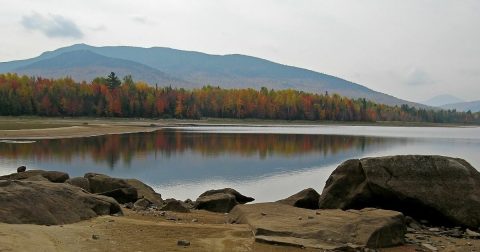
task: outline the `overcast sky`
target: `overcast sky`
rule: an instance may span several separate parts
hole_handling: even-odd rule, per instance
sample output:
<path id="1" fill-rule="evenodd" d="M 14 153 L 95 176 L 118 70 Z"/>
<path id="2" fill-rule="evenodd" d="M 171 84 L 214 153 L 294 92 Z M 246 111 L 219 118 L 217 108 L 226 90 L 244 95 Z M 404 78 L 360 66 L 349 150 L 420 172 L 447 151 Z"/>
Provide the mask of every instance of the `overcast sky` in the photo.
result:
<path id="1" fill-rule="evenodd" d="M 480 99 L 480 0 L 333 0 L 329 1 L 311 0 L 138 0 L 90 0 L 76 1 L 54 0 L 31 1 L 23 0 L 0 0 L 0 28 L 2 35 L 0 42 L 0 61 L 37 57 L 42 52 L 77 43 L 86 43 L 92 45 L 126 45 L 147 47 L 160 46 L 219 54 L 240 53 L 264 58 L 284 64 L 297 66 L 337 76 L 366 86 L 375 90 L 413 101 L 422 101 L 439 94 L 451 94 L 466 100 Z"/>

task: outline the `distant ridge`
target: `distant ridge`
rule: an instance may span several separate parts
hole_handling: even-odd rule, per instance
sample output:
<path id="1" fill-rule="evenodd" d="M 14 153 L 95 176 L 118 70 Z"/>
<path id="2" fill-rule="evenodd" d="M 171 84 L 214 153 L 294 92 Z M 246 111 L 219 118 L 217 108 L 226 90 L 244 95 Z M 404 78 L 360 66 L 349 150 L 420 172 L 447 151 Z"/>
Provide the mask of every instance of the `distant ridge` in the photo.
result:
<path id="1" fill-rule="evenodd" d="M 372 90 L 364 86 L 333 76 L 305 69 L 280 64 L 259 58 L 237 54 L 227 55 L 212 55 L 203 53 L 160 47 L 145 48 L 124 46 L 114 46 L 96 47 L 83 44 L 74 45 L 43 53 L 39 56 L 31 59 L 0 63 L 0 73 L 13 72 L 29 75 L 35 75 L 55 78 L 69 76 L 78 81 L 84 80 L 88 81 L 98 76 L 104 76 L 112 71 L 121 76 L 131 74 L 135 80 L 143 80 L 153 85 L 157 83 L 161 86 L 171 85 L 178 87 L 201 87 L 208 84 L 229 88 L 259 88 L 263 86 L 268 88 L 281 89 L 290 88 L 310 92 L 321 93 L 330 92 L 354 98 L 365 98 L 380 103 L 391 105 L 398 105 L 407 104 L 411 106 L 422 107 L 427 107 L 421 104 L 399 99 L 393 96 Z"/>
<path id="2" fill-rule="evenodd" d="M 439 107 L 447 104 L 460 103 L 465 102 L 465 101 L 459 98 L 452 95 L 446 94 L 442 94 L 444 95 L 438 95 L 427 100 L 422 102 L 424 104 L 431 106 Z"/>
<path id="3" fill-rule="evenodd" d="M 456 109 L 456 110 L 461 112 L 465 112 L 470 110 L 472 112 L 480 112 L 480 100 L 476 100 L 478 101 L 465 102 L 459 103 L 448 104 L 441 106 L 441 108 L 446 109 L 452 109 L 450 110 Z"/>

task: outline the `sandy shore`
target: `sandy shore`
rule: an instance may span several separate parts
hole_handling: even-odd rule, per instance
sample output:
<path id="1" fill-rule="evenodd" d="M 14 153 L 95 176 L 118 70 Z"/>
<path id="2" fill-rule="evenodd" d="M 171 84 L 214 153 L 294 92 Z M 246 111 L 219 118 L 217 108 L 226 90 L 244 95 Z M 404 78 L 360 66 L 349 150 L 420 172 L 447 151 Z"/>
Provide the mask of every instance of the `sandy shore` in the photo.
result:
<path id="1" fill-rule="evenodd" d="M 72 224 L 55 226 L 46 226 L 26 224 L 8 224 L 0 223 L 0 251 L 32 251 L 36 252 L 49 251 L 166 251 L 261 251 L 269 252 L 292 251 L 320 251 L 318 250 L 283 246 L 269 245 L 255 242 L 251 231 L 247 225 L 241 224 L 226 224 L 227 218 L 225 214 L 214 213 L 201 210 L 194 210 L 190 213 L 179 213 L 167 212 L 165 216 L 156 216 L 124 209 L 125 216 L 103 216 Z M 480 247 L 480 240 L 445 237 L 430 237 L 426 239 L 445 245 L 439 251 L 478 251 Z M 411 251 L 428 251 L 420 246 L 411 245 L 399 246 L 399 247 L 380 249 L 379 251 L 390 252 Z M 187 240 L 192 244 L 187 247 L 177 245 L 177 240 Z M 177 217 L 177 221 L 167 220 L 172 217 Z M 417 235 L 407 234 L 409 238 Z M 97 239 L 93 238 L 94 234 Z"/>

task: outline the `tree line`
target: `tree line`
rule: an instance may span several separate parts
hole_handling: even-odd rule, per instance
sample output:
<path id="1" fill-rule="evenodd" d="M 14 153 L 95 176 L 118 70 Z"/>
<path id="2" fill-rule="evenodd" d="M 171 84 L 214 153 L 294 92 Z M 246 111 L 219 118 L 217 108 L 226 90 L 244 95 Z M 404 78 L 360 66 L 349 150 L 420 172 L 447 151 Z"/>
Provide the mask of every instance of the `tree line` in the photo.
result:
<path id="1" fill-rule="evenodd" d="M 37 77 L 21 76 L 10 74 L 0 74 L 0 115 L 81 116 L 110 117 L 131 117 L 197 119 L 205 117 L 224 118 L 244 118 L 298 120 L 364 121 L 394 121 L 452 123 L 480 123 L 480 113 L 460 112 L 453 110 L 438 110 L 418 108 L 406 105 L 398 106 L 381 105 L 365 99 L 353 99 L 334 94 L 317 94 L 289 89 L 285 90 L 274 90 L 263 87 L 259 90 L 249 88 L 241 89 L 227 89 L 211 86 L 190 90 L 179 88 L 151 86 L 144 82 L 133 80 L 131 76 L 126 76 L 122 81 L 113 73 L 106 77 L 99 77 L 90 82 L 77 83 L 71 78 L 52 79 Z"/>

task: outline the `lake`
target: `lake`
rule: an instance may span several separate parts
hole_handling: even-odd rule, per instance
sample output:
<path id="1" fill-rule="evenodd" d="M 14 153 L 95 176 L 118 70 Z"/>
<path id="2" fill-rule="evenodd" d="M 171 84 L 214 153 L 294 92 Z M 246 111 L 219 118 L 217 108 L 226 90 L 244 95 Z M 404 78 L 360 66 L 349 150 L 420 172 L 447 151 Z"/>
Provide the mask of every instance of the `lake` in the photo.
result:
<path id="1" fill-rule="evenodd" d="M 71 177 L 80 176 L 87 172 L 103 173 L 114 177 L 137 178 L 151 186 L 165 198 L 194 199 L 204 191 L 215 188 L 232 187 L 244 194 L 256 198 L 256 202 L 271 201 L 284 198 L 310 186 L 320 192 L 330 174 L 342 161 L 353 158 L 402 154 L 437 154 L 464 158 L 476 168 L 480 168 L 480 127 L 387 127 L 365 126 L 308 126 L 300 125 L 278 126 L 237 126 L 219 125 L 214 126 L 178 127 L 161 129 L 155 132 L 68 139 L 39 140 L 32 143 L 24 143 L 0 142 L 0 174 L 8 174 L 14 172 L 18 166 L 26 165 L 28 169 L 40 169 L 66 171 Z"/>

